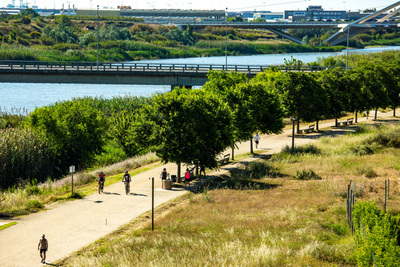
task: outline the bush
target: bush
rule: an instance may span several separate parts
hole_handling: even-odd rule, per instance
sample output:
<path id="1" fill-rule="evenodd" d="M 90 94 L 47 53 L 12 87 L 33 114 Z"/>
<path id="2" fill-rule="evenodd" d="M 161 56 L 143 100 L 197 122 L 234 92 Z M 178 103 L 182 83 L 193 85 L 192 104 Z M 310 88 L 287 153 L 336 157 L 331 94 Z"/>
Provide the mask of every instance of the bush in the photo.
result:
<path id="1" fill-rule="evenodd" d="M 37 31 L 33 31 L 30 33 L 30 37 L 33 39 L 39 39 L 41 37 L 41 33 L 40 33 Z"/>
<path id="2" fill-rule="evenodd" d="M 27 16 L 25 16 L 21 18 L 21 23 L 26 24 L 27 25 L 31 23 L 31 19 Z"/>
<path id="3" fill-rule="evenodd" d="M 353 222 L 355 229 L 355 239 L 357 246 L 356 254 L 358 266 L 400 266 L 400 248 L 398 240 L 400 240 L 399 232 L 400 228 L 400 221 L 399 217 L 394 217 L 381 211 L 375 204 L 362 201 L 355 203 L 353 211 Z"/>
<path id="4" fill-rule="evenodd" d="M 293 178 L 296 180 L 321 180 L 322 178 L 322 177 L 318 175 L 312 170 L 305 170 L 301 171 L 297 171 L 295 176 Z"/>
<path id="5" fill-rule="evenodd" d="M 350 147 L 350 151 L 354 154 L 361 156 L 363 155 L 367 155 L 374 154 L 374 152 L 370 145 L 361 145 L 354 147 Z"/>
<path id="6" fill-rule="evenodd" d="M 31 200 L 27 202 L 26 201 L 25 208 L 26 210 L 31 212 L 38 211 L 38 210 L 43 208 L 44 206 L 40 201 L 36 200 Z"/>

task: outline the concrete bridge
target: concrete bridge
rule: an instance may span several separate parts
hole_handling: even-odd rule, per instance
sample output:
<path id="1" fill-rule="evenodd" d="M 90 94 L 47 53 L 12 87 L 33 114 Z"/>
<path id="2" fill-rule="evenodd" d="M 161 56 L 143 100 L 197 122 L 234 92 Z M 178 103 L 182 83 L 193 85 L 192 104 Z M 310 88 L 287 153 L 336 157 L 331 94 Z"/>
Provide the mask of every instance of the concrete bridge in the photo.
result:
<path id="1" fill-rule="evenodd" d="M 27 83 L 84 83 L 93 84 L 131 84 L 154 85 L 170 85 L 171 87 L 180 86 L 190 87 L 203 85 L 207 80 L 207 75 L 210 70 L 216 70 L 233 71 L 244 73 L 250 78 L 254 77 L 258 73 L 270 68 L 272 66 L 250 65 L 225 65 L 191 64 L 166 64 L 144 63 L 102 63 L 98 65 L 92 62 L 50 62 L 28 61 L 0 61 L 0 82 Z M 320 71 L 326 67 L 308 66 L 295 67 L 291 66 L 280 66 L 281 71 Z"/>

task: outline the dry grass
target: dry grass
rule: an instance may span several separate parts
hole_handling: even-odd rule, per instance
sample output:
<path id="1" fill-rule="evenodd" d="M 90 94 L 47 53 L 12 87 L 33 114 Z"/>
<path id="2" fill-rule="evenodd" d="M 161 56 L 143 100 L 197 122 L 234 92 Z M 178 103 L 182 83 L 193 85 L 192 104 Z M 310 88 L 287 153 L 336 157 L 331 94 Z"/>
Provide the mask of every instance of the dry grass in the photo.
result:
<path id="1" fill-rule="evenodd" d="M 388 210 L 392 213 L 399 213 L 400 202 L 398 176 L 399 164 L 397 160 L 400 152 L 396 149 L 377 147 L 374 154 L 361 156 L 352 153 L 350 147 L 361 145 L 366 138 L 373 133 L 368 133 L 334 138 L 325 138 L 316 144 L 319 153 L 302 153 L 288 156 L 283 153 L 269 161 L 272 167 L 280 171 L 280 178 L 266 178 L 256 181 L 271 185 L 268 189 L 262 190 L 256 189 L 236 190 L 227 188 L 210 190 L 197 194 L 191 193 L 181 200 L 180 204 L 171 206 L 167 212 L 156 217 L 156 229 L 152 233 L 149 222 L 141 225 L 129 225 L 119 231 L 104 238 L 63 261 L 63 266 L 355 266 L 356 262 L 353 253 L 355 245 L 345 220 L 345 199 L 349 180 L 355 181 L 357 199 L 375 200 L 378 205 L 383 205 L 385 179 L 391 179 L 391 198 L 388 202 Z M 323 178 L 322 180 L 303 181 L 292 179 L 296 172 L 310 168 Z M 366 178 L 364 169 L 371 168 L 378 176 Z"/>

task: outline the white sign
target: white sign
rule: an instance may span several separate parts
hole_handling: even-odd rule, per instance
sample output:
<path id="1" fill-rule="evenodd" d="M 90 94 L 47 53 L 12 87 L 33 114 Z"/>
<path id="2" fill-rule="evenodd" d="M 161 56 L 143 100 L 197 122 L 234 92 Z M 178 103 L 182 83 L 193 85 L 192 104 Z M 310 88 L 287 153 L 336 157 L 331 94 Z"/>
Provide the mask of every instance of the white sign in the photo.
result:
<path id="1" fill-rule="evenodd" d="M 69 167 L 69 171 L 70 173 L 74 173 L 75 171 L 75 166 L 73 165 Z"/>

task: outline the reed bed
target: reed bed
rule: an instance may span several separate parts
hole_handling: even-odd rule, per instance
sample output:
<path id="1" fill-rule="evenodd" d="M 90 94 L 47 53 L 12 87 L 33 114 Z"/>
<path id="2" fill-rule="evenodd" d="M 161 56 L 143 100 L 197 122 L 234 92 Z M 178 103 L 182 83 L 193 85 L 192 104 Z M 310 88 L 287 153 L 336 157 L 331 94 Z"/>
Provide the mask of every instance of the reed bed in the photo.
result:
<path id="1" fill-rule="evenodd" d="M 345 201 L 349 180 L 355 181 L 356 186 L 355 191 L 357 200 L 372 200 L 382 207 L 384 194 L 384 180 L 389 178 L 391 182 L 391 198 L 388 202 L 388 213 L 399 214 L 400 195 L 398 178 L 399 172 L 399 165 L 396 160 L 400 153 L 397 148 L 377 144 L 376 137 L 384 133 L 396 133 L 400 128 L 397 124 L 377 127 L 362 125 L 360 133 L 333 138 L 325 138 L 313 144 L 313 148 L 298 148 L 295 154 L 288 154 L 284 151 L 267 161 L 262 161 L 254 166 L 243 166 L 239 176 L 237 170 L 232 177 L 226 177 L 222 179 L 226 186 L 217 185 L 213 188 L 209 187 L 196 194 L 192 193 L 177 205 L 163 213 L 159 212 L 155 222 L 156 230 L 151 232 L 150 221 L 138 227 L 134 222 L 115 233 L 104 238 L 62 261 L 63 266 L 314 266 L 357 266 L 355 254 L 356 245 L 346 222 Z M 312 170 L 323 179 L 317 180 L 294 180 L 295 173 L 306 169 Z M 373 153 L 360 155 L 350 148 L 363 145 L 373 145 Z M 230 178 L 247 182 L 251 186 L 243 187 L 228 186 Z M 256 181 L 241 174 L 251 172 L 264 173 L 264 178 L 255 175 Z M 367 177 L 360 169 L 373 169 L 377 175 L 373 177 Z M 271 177 L 269 172 L 259 172 L 260 165 L 279 174 Z M 261 183 L 268 185 L 263 187 L 253 185 Z"/>

